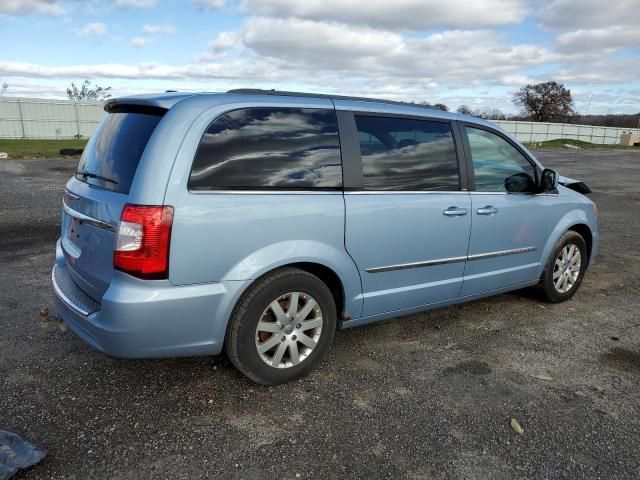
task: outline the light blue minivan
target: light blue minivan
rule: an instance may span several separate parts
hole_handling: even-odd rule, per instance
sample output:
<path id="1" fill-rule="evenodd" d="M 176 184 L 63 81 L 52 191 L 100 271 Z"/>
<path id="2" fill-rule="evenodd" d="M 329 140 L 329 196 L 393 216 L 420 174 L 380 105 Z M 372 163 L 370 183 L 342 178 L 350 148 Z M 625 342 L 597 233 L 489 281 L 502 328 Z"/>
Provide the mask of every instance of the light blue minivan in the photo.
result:
<path id="1" fill-rule="evenodd" d="M 226 93 L 176 93 L 118 98 L 105 104 L 106 115 L 85 149 L 75 175 L 67 182 L 63 202 L 62 228 L 52 278 L 62 318 L 77 335 L 109 356 L 137 358 L 220 354 L 224 347 L 234 366 L 254 381 L 265 384 L 283 383 L 308 373 L 326 355 L 336 330 L 536 285 L 547 300 L 560 303 L 574 295 L 597 252 L 596 206 L 584 196 L 587 186 L 544 169 L 528 150 L 489 121 L 413 105 L 359 98 L 254 90 L 237 90 Z"/>

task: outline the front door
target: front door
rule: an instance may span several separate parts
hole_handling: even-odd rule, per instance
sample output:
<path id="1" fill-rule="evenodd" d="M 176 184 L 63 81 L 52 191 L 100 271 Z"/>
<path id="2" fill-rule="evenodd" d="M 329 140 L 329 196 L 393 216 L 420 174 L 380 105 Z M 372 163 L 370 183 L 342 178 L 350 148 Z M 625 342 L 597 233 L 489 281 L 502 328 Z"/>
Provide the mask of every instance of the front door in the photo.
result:
<path id="1" fill-rule="evenodd" d="M 362 163 L 363 185 L 359 191 L 345 192 L 346 218 L 345 240 L 346 248 L 357 264 L 362 279 L 363 293 L 363 315 L 368 316 L 411 308 L 452 299 L 458 296 L 461 288 L 471 223 L 471 201 L 468 193 L 461 190 L 457 155 L 450 122 L 355 114 Z"/>
<path id="2" fill-rule="evenodd" d="M 540 265 L 542 249 L 548 236 L 549 223 L 546 209 L 549 200 L 547 196 L 534 194 L 537 169 L 529 159 L 504 137 L 488 129 L 467 125 L 464 129 L 468 140 L 465 144 L 472 160 L 474 181 L 475 185 L 471 194 L 472 225 L 467 262 L 461 296 L 478 294 L 531 281 Z"/>

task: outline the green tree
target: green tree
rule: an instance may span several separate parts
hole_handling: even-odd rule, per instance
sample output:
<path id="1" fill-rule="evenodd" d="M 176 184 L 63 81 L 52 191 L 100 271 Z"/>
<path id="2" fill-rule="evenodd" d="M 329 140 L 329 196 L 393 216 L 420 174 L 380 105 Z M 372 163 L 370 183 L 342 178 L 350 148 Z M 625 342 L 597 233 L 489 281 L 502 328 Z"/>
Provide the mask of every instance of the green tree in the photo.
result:
<path id="1" fill-rule="evenodd" d="M 66 89 L 69 100 L 75 101 L 94 102 L 101 102 L 113 96 L 109 92 L 112 87 L 106 87 L 104 88 L 97 85 L 92 88 L 90 80 L 85 80 L 79 88 L 72 82 L 70 87 Z"/>

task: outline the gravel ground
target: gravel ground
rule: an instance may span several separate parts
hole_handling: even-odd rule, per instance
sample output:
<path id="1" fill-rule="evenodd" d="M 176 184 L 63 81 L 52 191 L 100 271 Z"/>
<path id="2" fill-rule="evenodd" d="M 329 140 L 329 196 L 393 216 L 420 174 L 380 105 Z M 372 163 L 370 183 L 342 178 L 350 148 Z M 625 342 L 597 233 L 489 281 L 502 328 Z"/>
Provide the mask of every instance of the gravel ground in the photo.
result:
<path id="1" fill-rule="evenodd" d="M 639 262 L 640 151 L 536 151 L 546 165 L 589 184 L 600 210 L 601 248 L 597 262 L 572 300 L 559 306 L 542 303 L 531 289 L 338 333 L 332 350 L 321 368 L 301 381 L 273 388 L 260 387 L 243 378 L 224 357 L 134 361 L 111 359 L 92 350 L 54 320 L 42 321 L 40 309 L 53 307 L 50 279 L 63 185 L 77 163 L 72 160 L 16 160 L 0 162 L 0 276 L 0 425 L 13 429 L 45 447 L 48 458 L 18 478 L 279 478 L 570 479 L 586 478 L 635 479 L 640 478 L 640 279 Z M 518 435 L 509 424 L 514 417 L 525 430 Z"/>

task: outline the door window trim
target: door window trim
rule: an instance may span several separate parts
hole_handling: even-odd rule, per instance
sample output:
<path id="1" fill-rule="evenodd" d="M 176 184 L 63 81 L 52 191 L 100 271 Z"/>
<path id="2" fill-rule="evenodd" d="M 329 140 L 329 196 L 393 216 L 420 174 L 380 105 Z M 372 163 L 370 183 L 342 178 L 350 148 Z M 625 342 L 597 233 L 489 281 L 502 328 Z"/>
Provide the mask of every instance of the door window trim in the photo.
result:
<path id="1" fill-rule="evenodd" d="M 459 121 L 458 123 L 468 172 L 469 192 L 472 194 L 490 194 L 494 195 L 498 194 L 513 195 L 535 195 L 535 192 L 512 192 L 494 191 L 496 192 L 484 191 L 480 192 L 475 189 L 475 174 L 470 145 L 466 129 L 467 127 L 486 131 L 500 137 L 517 150 L 522 155 L 524 159 L 530 163 L 534 170 L 536 185 L 541 172 L 540 167 L 521 146 L 516 143 L 508 136 L 502 132 L 487 125 L 466 121 Z"/>
<path id="2" fill-rule="evenodd" d="M 400 194 L 423 194 L 466 193 L 468 189 L 468 177 L 462 141 L 455 120 L 446 119 L 424 115 L 417 115 L 369 111 L 345 110 L 336 110 L 338 117 L 338 125 L 341 146 L 343 166 L 343 182 L 345 193 L 352 192 L 375 194 L 385 193 Z M 357 127 L 355 120 L 355 115 L 364 116 L 435 122 L 448 125 L 451 131 L 458 169 L 458 190 L 441 191 L 435 190 L 401 191 L 379 190 L 364 190 L 364 173 Z"/>

